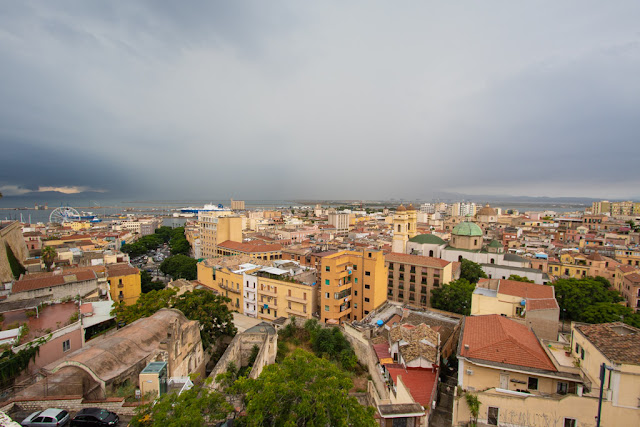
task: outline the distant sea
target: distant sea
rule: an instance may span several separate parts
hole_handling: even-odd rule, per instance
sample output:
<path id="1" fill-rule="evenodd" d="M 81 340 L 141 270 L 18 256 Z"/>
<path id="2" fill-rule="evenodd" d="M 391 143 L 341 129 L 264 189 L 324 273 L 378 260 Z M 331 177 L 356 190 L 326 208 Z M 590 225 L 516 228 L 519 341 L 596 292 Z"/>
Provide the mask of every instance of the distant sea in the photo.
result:
<path id="1" fill-rule="evenodd" d="M 133 214 L 161 215 L 170 216 L 181 208 L 188 207 L 201 207 L 205 204 L 221 204 L 229 207 L 230 200 L 125 200 L 113 198 L 96 200 L 92 199 L 84 199 L 76 195 L 63 202 L 58 197 L 54 200 L 39 199 L 35 197 L 5 197 L 0 200 L 0 220 L 21 220 L 25 222 L 47 222 L 53 209 L 63 206 L 73 207 L 80 212 L 91 212 L 99 217 Z M 582 211 L 590 205 L 573 203 L 540 203 L 494 202 L 491 206 L 517 210 L 521 212 L 550 210 L 560 213 Z M 351 205 L 351 201 L 331 200 L 306 200 L 302 201 L 288 200 L 245 200 L 246 209 L 269 209 L 308 206 L 313 206 L 317 203 L 327 206 Z M 397 206 L 398 201 L 365 201 L 362 205 L 376 208 Z M 165 220 L 166 224 L 175 226 L 179 223 L 184 223 L 184 219 L 178 220 L 170 219 Z M 44 206 L 47 202 L 49 210 L 35 210 L 34 205 Z M 415 206 L 422 201 L 413 201 Z"/>

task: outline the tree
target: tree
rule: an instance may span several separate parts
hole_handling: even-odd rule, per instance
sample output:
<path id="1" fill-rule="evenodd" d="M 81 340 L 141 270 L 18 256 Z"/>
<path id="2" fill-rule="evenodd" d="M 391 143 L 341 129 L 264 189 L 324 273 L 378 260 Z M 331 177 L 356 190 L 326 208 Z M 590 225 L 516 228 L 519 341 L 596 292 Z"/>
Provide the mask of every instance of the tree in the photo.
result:
<path id="1" fill-rule="evenodd" d="M 486 273 L 482 269 L 481 265 L 472 261 L 463 258 L 461 262 L 461 268 L 460 279 L 465 279 L 469 282 L 474 284 L 478 282 L 480 278 L 487 278 Z"/>
<path id="2" fill-rule="evenodd" d="M 47 271 L 51 271 L 51 267 L 57 256 L 57 253 L 55 249 L 51 246 L 46 246 L 42 248 L 41 253 L 41 257 L 46 267 Z"/>
<path id="3" fill-rule="evenodd" d="M 278 426 L 377 426 L 373 416 L 374 412 L 373 408 L 360 405 L 355 397 L 348 394 L 353 385 L 348 375 L 328 360 L 321 359 L 301 349 L 297 349 L 281 363 L 266 366 L 259 377 L 254 380 L 242 378 L 236 382 L 235 391 L 245 393 L 246 417 L 238 420 L 250 426 L 273 425 Z"/>
<path id="4" fill-rule="evenodd" d="M 591 307 L 598 303 L 605 303 L 614 304 L 623 300 L 616 291 L 609 289 L 609 282 L 602 277 L 594 278 L 589 278 L 580 279 L 559 279 L 553 283 L 555 290 L 555 295 L 561 310 L 565 310 L 567 317 L 575 321 L 584 321 L 583 314 L 588 307 Z"/>
<path id="5" fill-rule="evenodd" d="M 509 276 L 508 280 L 510 280 L 528 283 L 535 283 L 534 281 L 522 276 L 512 274 L 512 275 Z"/>
<path id="6" fill-rule="evenodd" d="M 467 393 L 465 397 L 466 402 L 472 417 L 474 421 L 471 421 L 472 425 L 476 426 L 479 414 L 480 405 L 481 403 L 478 398 L 476 394 Z"/>
<path id="7" fill-rule="evenodd" d="M 433 289 L 432 293 L 431 302 L 432 307 L 442 310 L 470 316 L 471 302 L 472 294 L 476 285 L 462 278 L 444 285 L 439 288 Z"/>
<path id="8" fill-rule="evenodd" d="M 142 269 L 141 274 L 141 293 L 147 293 L 153 290 L 161 290 L 165 288 L 165 284 L 161 281 L 152 281 L 152 275 L 148 272 Z"/>
<path id="9" fill-rule="evenodd" d="M 231 300 L 228 298 L 220 295 L 216 295 L 209 291 L 200 289 L 197 289 L 191 292 L 187 292 L 177 297 L 173 307 L 183 312 L 188 319 L 200 321 L 201 335 L 204 349 L 208 349 L 221 335 L 234 336 L 237 331 L 234 325 L 232 312 L 229 311 L 227 305 Z"/>
<path id="10" fill-rule="evenodd" d="M 115 306 L 111 314 L 116 316 L 118 322 L 123 322 L 127 324 L 131 323 L 141 318 L 151 316 L 159 310 L 163 308 L 167 308 L 171 307 L 174 298 L 177 292 L 173 289 L 165 289 L 141 294 L 135 304 L 130 305 L 126 305 L 122 302 Z"/>
<path id="11" fill-rule="evenodd" d="M 192 388 L 181 393 L 172 393 L 164 394 L 154 402 L 139 407 L 131 421 L 130 425 L 134 427 L 152 426 L 163 427 L 199 427 L 205 425 L 212 425 L 214 421 L 225 420 L 229 414 L 233 412 L 233 408 L 225 399 L 223 395 L 210 389 L 205 381 L 205 385 L 195 384 Z"/>
<path id="12" fill-rule="evenodd" d="M 171 249 L 171 253 L 174 255 L 182 254 L 183 255 L 189 255 L 191 247 L 185 236 L 185 231 L 184 227 L 178 227 L 171 230 L 171 238 L 169 244 Z"/>
<path id="13" fill-rule="evenodd" d="M 180 254 L 178 255 L 172 256 L 164 260 L 160 266 L 160 271 L 171 276 L 175 279 L 182 278 L 189 280 L 195 280 L 197 277 L 197 260 L 185 255 Z"/>

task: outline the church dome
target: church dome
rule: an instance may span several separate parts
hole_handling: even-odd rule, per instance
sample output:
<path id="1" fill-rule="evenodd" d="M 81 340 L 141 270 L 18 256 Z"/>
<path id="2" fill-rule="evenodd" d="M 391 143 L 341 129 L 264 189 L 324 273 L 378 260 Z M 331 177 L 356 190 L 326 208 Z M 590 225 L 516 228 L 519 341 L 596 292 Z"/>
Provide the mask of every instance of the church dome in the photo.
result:
<path id="1" fill-rule="evenodd" d="M 398 212 L 403 212 L 407 210 L 402 204 L 395 210 Z"/>
<path id="2" fill-rule="evenodd" d="M 477 212 L 477 216 L 495 216 L 498 214 L 497 213 L 493 208 L 492 209 L 488 203 L 486 205 Z"/>
<path id="3" fill-rule="evenodd" d="M 476 223 L 466 221 L 461 223 L 454 227 L 451 233 L 452 235 L 461 236 L 482 236 L 483 234 L 482 230 Z"/>
<path id="4" fill-rule="evenodd" d="M 420 234 L 408 240 L 412 242 L 420 244 L 432 244 L 441 245 L 445 243 L 445 241 L 439 237 L 435 235 L 431 234 Z"/>
<path id="5" fill-rule="evenodd" d="M 415 211 L 415 207 L 411 204 L 409 204 L 409 206 L 407 208 L 408 211 Z"/>

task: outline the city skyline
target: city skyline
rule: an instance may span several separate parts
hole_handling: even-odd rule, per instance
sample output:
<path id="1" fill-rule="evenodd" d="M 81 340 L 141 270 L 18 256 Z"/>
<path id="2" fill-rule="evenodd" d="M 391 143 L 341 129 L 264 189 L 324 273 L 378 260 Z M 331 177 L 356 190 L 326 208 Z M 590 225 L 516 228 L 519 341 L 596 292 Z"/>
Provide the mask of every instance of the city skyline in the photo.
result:
<path id="1" fill-rule="evenodd" d="M 639 199 L 638 151 L 635 147 L 640 125 L 636 118 L 640 105 L 640 34 L 637 28 L 640 6 L 631 2 L 608 4 L 592 2 L 460 5 L 421 3 L 401 6 L 375 2 L 307 4 L 284 2 L 190 3 L 192 7 L 178 7 L 172 2 L 140 2 L 121 4 L 23 2 L 0 4 L 0 49 L 3 59 L 0 77 L 0 147 L 4 161 L 0 176 L 0 191 L 7 197 L 55 189 L 71 195 L 97 191 L 113 197 L 148 199 L 200 198 L 205 197 L 257 199 L 420 199 L 435 191 L 464 194 Z"/>

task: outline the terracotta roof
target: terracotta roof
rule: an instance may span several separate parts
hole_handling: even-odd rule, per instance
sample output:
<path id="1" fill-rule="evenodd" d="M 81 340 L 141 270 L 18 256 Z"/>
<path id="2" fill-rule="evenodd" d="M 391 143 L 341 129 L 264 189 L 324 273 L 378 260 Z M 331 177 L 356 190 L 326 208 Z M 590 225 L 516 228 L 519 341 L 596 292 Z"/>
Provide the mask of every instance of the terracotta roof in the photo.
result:
<path id="1" fill-rule="evenodd" d="M 251 243 L 250 242 L 244 243 L 227 240 L 219 244 L 218 243 L 218 247 L 235 251 L 247 253 L 273 252 L 282 250 L 282 246 L 279 244 Z"/>
<path id="2" fill-rule="evenodd" d="M 498 293 L 526 298 L 538 299 L 545 298 L 554 298 L 554 288 L 551 286 L 508 280 L 504 279 L 500 279 L 497 291 Z"/>
<path id="3" fill-rule="evenodd" d="M 460 356 L 475 359 L 511 365 L 551 371 L 557 370 L 547 355 L 534 334 L 526 326 L 499 315 L 484 315 L 478 316 L 466 317 L 464 321 L 463 334 L 460 346 Z"/>
<path id="4" fill-rule="evenodd" d="M 624 276 L 624 280 L 627 280 L 636 283 L 640 283 L 640 274 L 639 274 L 635 272 Z"/>
<path id="5" fill-rule="evenodd" d="M 447 266 L 451 262 L 438 258 L 429 257 L 418 255 L 414 255 L 391 252 L 385 256 L 385 260 L 389 262 L 393 262 L 409 264 L 428 267 L 443 268 Z"/>
<path id="6" fill-rule="evenodd" d="M 74 273 L 49 273 L 45 275 L 38 275 L 38 277 L 32 278 L 27 275 L 13 285 L 12 293 L 16 293 L 30 291 L 72 283 L 94 279 L 98 276 L 91 270 L 80 270 Z"/>
<path id="7" fill-rule="evenodd" d="M 404 341 L 406 343 L 399 346 L 400 353 L 401 353 L 405 363 L 411 362 L 411 361 L 421 357 L 431 362 L 437 362 L 437 357 L 438 333 L 423 323 L 416 326 L 408 324 L 399 325 L 391 328 L 389 335 L 392 342 Z M 422 342 L 425 341 L 433 345 Z"/>
<path id="8" fill-rule="evenodd" d="M 437 373 L 432 371 L 431 369 L 417 368 L 394 368 L 387 366 L 387 369 L 393 380 L 394 384 L 397 384 L 397 377 L 400 376 L 403 382 L 410 392 L 414 400 L 419 403 L 429 411 L 431 407 L 431 395 L 434 385 L 437 380 Z"/>
<path id="9" fill-rule="evenodd" d="M 549 299 L 527 299 L 526 304 L 526 309 L 529 311 L 541 310 L 550 309 L 555 309 L 560 307 L 555 299 L 547 298 Z"/>
<path id="10" fill-rule="evenodd" d="M 579 331 L 606 357 L 614 363 L 624 363 L 640 365 L 640 329 L 625 324 L 620 322 L 589 325 L 577 325 L 575 328 Z"/>
<path id="11" fill-rule="evenodd" d="M 631 272 L 636 271 L 636 268 L 630 265 L 621 265 L 618 267 L 623 273 L 627 273 Z"/>
<path id="12" fill-rule="evenodd" d="M 140 270 L 138 268 L 134 267 L 127 263 L 119 263 L 115 264 L 110 264 L 106 266 L 108 276 L 111 277 L 125 276 L 135 274 L 139 274 Z"/>

